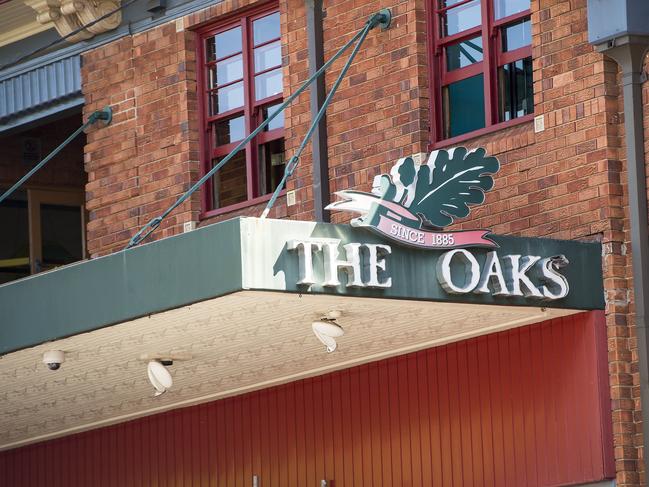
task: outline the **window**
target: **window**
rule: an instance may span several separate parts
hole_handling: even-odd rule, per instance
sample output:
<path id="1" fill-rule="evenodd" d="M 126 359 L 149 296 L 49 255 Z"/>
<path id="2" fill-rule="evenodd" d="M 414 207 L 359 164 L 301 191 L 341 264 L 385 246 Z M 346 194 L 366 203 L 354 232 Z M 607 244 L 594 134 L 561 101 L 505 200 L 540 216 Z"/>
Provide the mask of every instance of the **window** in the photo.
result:
<path id="1" fill-rule="evenodd" d="M 202 66 L 199 88 L 201 92 L 204 123 L 203 127 L 204 171 L 208 171 L 234 149 L 241 140 L 252 131 L 281 105 L 283 87 L 279 13 L 275 9 L 245 16 L 236 20 L 202 32 L 199 53 Z M 226 208 L 233 209 L 260 199 L 275 190 L 284 172 L 284 115 L 280 114 L 252 141 L 211 178 L 206 185 L 204 205 L 208 213 Z"/>
<path id="2" fill-rule="evenodd" d="M 530 0 L 430 0 L 432 4 L 431 12 L 432 50 L 433 96 L 431 97 L 433 142 L 455 138 L 471 132 L 504 123 L 533 113 L 533 99 L 531 43 Z"/>

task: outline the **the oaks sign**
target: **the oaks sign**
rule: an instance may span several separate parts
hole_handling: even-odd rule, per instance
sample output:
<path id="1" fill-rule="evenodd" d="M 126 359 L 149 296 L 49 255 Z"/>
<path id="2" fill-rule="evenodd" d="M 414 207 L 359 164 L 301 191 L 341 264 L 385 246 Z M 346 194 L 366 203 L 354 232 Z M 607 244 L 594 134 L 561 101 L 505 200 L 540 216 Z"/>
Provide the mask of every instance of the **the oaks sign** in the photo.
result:
<path id="1" fill-rule="evenodd" d="M 468 217 L 470 206 L 484 202 L 484 193 L 493 187 L 493 175 L 499 170 L 499 163 L 495 157 L 486 157 L 484 149 L 468 152 L 464 147 L 448 151 L 442 150 L 433 152 L 426 163 L 417 166 L 411 157 L 401 158 L 390 172 L 376 177 L 372 192 L 344 191 L 336 193 L 342 200 L 329 205 L 328 209 L 353 212 L 361 215 L 351 221 L 352 226 L 367 228 L 397 243 L 421 249 L 444 249 L 444 253 L 432 252 L 430 258 L 436 258 L 435 277 L 446 292 L 456 294 L 472 293 L 499 296 L 516 296 L 549 300 L 561 299 L 569 295 L 568 279 L 559 271 L 569 263 L 564 255 L 547 256 L 498 253 L 498 245 L 488 237 L 490 230 L 443 231 L 456 218 Z M 346 274 L 346 287 L 387 288 L 392 286 L 391 267 L 399 262 L 388 262 L 393 249 L 388 244 L 347 243 L 341 246 L 342 240 L 330 238 L 309 238 L 288 241 L 287 248 L 299 254 L 299 285 L 341 286 L 340 273 Z M 323 270 L 315 271 L 316 260 Z"/>
<path id="2" fill-rule="evenodd" d="M 568 281 L 560 272 L 561 268 L 568 264 L 568 260 L 562 255 L 548 257 L 514 254 L 499 255 L 497 251 L 488 252 L 482 265 L 474 254 L 466 249 L 453 249 L 438 256 L 435 268 L 436 279 L 446 292 L 454 294 L 490 294 L 496 296 L 516 296 L 552 300 L 565 298 L 569 291 Z M 388 260 L 392 252 L 390 245 L 350 243 L 341 246 L 342 240 L 328 238 L 311 238 L 288 241 L 288 249 L 298 252 L 299 258 L 299 285 L 320 285 L 326 287 L 336 287 L 341 285 L 341 274 L 346 275 L 346 286 L 360 288 L 388 288 L 392 286 L 391 265 L 399 265 Z"/>

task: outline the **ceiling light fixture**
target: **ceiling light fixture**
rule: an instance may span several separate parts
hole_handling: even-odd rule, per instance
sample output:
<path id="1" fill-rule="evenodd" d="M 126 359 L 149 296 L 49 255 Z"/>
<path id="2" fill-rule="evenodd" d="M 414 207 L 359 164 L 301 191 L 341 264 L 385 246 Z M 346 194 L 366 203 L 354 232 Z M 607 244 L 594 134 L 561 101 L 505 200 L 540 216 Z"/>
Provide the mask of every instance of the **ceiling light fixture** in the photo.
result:
<path id="1" fill-rule="evenodd" d="M 324 317 L 319 320 L 312 323 L 312 329 L 315 335 L 326 347 L 327 352 L 331 353 L 335 351 L 337 347 L 337 343 L 336 338 L 342 337 L 344 334 L 343 328 L 334 321 L 341 315 L 340 311 L 331 311 Z"/>
<path id="2" fill-rule="evenodd" d="M 189 360 L 193 357 L 190 352 L 182 351 L 174 351 L 162 353 L 158 352 L 154 353 L 143 353 L 139 356 L 140 360 L 148 362 L 147 369 L 148 379 L 155 389 L 155 397 L 162 395 L 173 385 L 173 379 L 166 367 L 173 365 L 175 360 Z"/>
<path id="3" fill-rule="evenodd" d="M 155 389 L 154 396 L 159 396 L 166 392 L 173 384 L 173 380 L 171 375 L 161 361 L 153 360 L 148 363 L 147 370 L 149 380 Z"/>

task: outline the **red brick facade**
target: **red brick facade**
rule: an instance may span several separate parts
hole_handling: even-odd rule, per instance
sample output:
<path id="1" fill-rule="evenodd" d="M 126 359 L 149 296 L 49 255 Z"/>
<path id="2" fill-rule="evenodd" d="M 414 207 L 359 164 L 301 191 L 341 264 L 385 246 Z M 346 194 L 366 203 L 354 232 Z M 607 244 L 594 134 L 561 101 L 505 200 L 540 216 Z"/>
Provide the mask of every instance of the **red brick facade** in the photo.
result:
<path id="1" fill-rule="evenodd" d="M 494 189 L 459 227 L 493 229 L 494 233 L 525 236 L 602 241 L 608 326 L 610 387 L 617 479 L 617 486 L 642 485 L 641 423 L 636 346 L 634 338 L 628 214 L 626 209 L 624 133 L 620 79 L 616 63 L 595 52 L 587 40 L 586 0 L 532 0 L 535 116 L 544 117 L 545 130 L 536 134 L 531 121 L 466 141 L 467 147 L 484 147 L 502 163 Z M 260 2 L 228 0 L 200 12 L 85 53 L 82 72 L 86 114 L 110 104 L 116 115 L 110 127 L 90 129 L 84 155 L 87 173 L 88 249 L 93 257 L 122 249 L 136 230 L 163 211 L 198 179 L 200 172 L 199 117 L 196 90 L 195 36 L 192 29 Z M 429 151 L 429 73 L 425 0 L 362 1 L 344 0 L 325 3 L 325 60 L 355 33 L 372 13 L 389 6 L 394 17 L 389 31 L 372 30 L 328 111 L 329 172 L 331 192 L 353 188 L 368 191 L 374 176 L 387 171 L 400 156 Z M 308 76 L 306 20 L 303 0 L 281 0 L 285 96 L 292 93 Z M 308 149 L 286 190 L 296 191 L 296 204 L 288 207 L 281 197 L 270 217 L 310 220 L 314 218 L 311 159 Z M 307 91 L 286 111 L 286 146 L 289 157 L 301 141 L 310 121 L 309 96 Z M 184 222 L 199 222 L 201 209 L 198 192 L 169 217 L 155 235 L 160 238 L 180 233 Z M 260 215 L 264 205 L 258 205 L 221 216 Z M 326 75 L 328 89 L 344 63 L 345 56 Z M 649 87 L 645 86 L 645 122 L 649 139 Z M 347 216 L 334 213 L 333 221 L 344 222 Z"/>
<path id="2" fill-rule="evenodd" d="M 184 31 L 176 32 L 175 22 L 160 28 L 126 38 L 85 54 L 82 72 L 86 102 L 84 110 L 86 115 L 109 104 L 114 110 L 113 122 L 109 127 L 90 130 L 85 151 L 85 161 L 88 174 L 87 203 L 89 218 L 87 238 L 89 253 L 95 256 L 119 250 L 136 229 L 157 215 L 187 189 L 198 173 L 197 123 L 188 121 L 196 115 L 193 44 Z M 198 215 L 198 200 L 186 203 L 175 213 L 161 230 L 159 236 L 167 236 L 177 232 L 176 222 L 187 221 Z"/>

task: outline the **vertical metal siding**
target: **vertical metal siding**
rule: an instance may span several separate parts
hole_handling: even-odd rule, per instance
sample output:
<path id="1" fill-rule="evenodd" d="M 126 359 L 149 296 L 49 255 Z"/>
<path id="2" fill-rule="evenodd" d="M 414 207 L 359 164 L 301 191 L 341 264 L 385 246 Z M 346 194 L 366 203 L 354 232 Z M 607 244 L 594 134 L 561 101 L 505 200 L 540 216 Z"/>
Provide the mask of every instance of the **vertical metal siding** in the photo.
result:
<path id="1" fill-rule="evenodd" d="M 362 486 L 484 486 L 505 487 L 573 485 L 615 476 L 607 396 L 605 331 L 601 312 L 583 314 L 453 344 L 207 404 L 179 410 L 73 436 L 0 453 L 0 486 L 179 486 L 240 487 L 252 485 L 252 475 L 259 475 L 261 487 L 317 487 L 322 479 L 335 480 L 335 487 Z"/>

